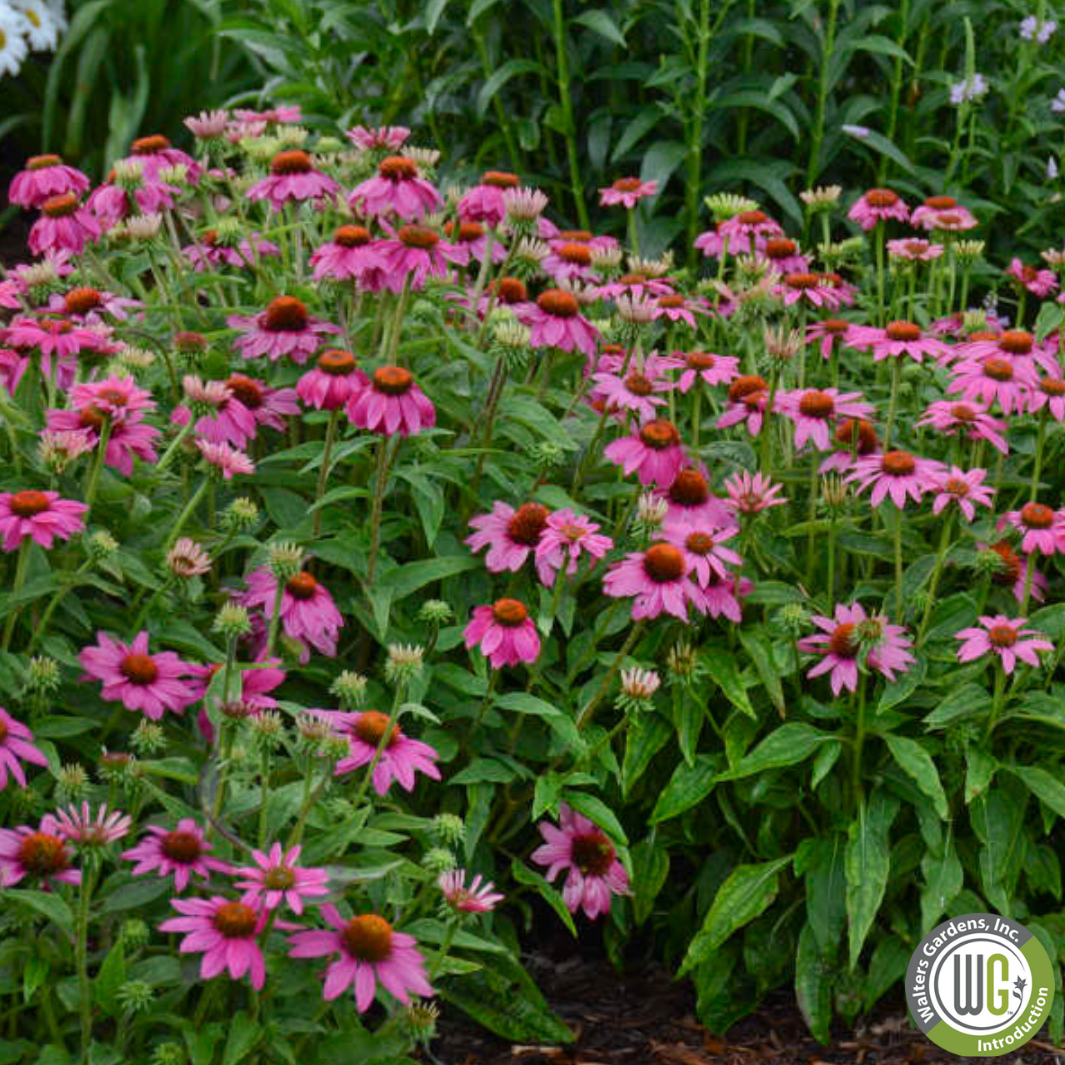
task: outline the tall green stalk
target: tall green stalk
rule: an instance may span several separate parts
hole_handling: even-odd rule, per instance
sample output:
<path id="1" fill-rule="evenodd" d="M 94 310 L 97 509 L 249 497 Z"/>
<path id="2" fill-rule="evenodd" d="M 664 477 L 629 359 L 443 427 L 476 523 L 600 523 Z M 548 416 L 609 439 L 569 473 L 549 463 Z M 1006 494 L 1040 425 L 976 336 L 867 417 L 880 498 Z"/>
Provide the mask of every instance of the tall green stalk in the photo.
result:
<path id="1" fill-rule="evenodd" d="M 831 62 L 835 47 L 837 16 L 841 0 L 830 0 L 827 24 L 822 43 L 822 52 L 813 127 L 811 133 L 811 144 L 809 160 L 806 175 L 806 183 L 808 187 L 812 186 L 820 172 L 820 157 L 824 134 L 826 104 L 829 92 L 829 77 Z"/>
<path id="2" fill-rule="evenodd" d="M 571 184 L 581 229 L 590 229 L 590 224 L 576 141 L 576 130 L 570 88 L 570 76 L 567 51 L 567 33 L 561 0 L 552 0 L 553 27 L 556 61 L 557 85 L 562 113 Z"/>

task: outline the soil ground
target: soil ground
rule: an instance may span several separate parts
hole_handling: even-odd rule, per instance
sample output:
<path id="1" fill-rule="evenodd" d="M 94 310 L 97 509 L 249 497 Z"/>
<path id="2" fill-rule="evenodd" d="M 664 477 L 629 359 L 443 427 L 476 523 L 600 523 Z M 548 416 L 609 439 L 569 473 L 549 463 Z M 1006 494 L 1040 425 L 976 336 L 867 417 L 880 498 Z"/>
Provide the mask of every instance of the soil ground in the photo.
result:
<path id="1" fill-rule="evenodd" d="M 770 1065 L 944 1065 L 969 1060 L 1006 1065 L 1065 1065 L 1065 1049 L 1050 1045 L 1045 1030 L 1017 1053 L 996 1058 L 962 1059 L 939 1048 L 913 1027 L 901 999 L 887 1004 L 877 1016 L 851 1031 L 838 1031 L 831 1046 L 820 1045 L 810 1037 L 792 995 L 783 991 L 771 997 L 754 1015 L 735 1024 L 724 1036 L 709 1033 L 695 1020 L 693 991 L 686 981 L 674 982 L 666 970 L 656 966 L 632 973 L 619 973 L 604 959 L 570 956 L 534 955 L 524 960 L 555 1011 L 577 1035 L 575 1043 L 565 1047 L 511 1045 L 465 1021 L 455 1010 L 445 1009 L 431 1052 L 442 1065 Z"/>

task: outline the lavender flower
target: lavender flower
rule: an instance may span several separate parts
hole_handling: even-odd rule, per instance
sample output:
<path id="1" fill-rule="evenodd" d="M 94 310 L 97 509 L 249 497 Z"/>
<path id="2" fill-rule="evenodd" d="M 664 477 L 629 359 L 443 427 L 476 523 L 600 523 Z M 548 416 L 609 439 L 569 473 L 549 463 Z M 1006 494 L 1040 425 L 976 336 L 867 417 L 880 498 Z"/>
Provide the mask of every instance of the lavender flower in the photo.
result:
<path id="1" fill-rule="evenodd" d="M 981 98 L 989 91 L 989 84 L 981 73 L 975 73 L 971 78 L 967 78 L 951 86 L 950 93 L 950 102 L 956 106 L 972 102 Z"/>
<path id="2" fill-rule="evenodd" d="M 1053 99 L 1050 104 L 1051 111 L 1055 113 L 1065 113 L 1065 88 L 1061 88 Z"/>

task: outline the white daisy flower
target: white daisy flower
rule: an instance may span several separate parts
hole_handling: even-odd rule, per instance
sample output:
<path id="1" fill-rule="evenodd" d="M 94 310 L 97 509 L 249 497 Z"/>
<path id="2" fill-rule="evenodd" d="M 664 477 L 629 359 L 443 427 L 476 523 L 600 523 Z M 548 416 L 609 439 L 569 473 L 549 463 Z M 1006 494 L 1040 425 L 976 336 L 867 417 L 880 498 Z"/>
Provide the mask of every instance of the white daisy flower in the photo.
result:
<path id="1" fill-rule="evenodd" d="M 27 23 L 23 16 L 6 4 L 0 3 L 0 77 L 6 74 L 17 74 L 28 53 L 28 49 L 24 34 L 26 29 Z"/>
<path id="2" fill-rule="evenodd" d="M 54 51 L 58 43 L 59 27 L 50 10 L 41 0 L 8 0 L 25 21 L 26 35 L 30 48 L 36 51 Z"/>

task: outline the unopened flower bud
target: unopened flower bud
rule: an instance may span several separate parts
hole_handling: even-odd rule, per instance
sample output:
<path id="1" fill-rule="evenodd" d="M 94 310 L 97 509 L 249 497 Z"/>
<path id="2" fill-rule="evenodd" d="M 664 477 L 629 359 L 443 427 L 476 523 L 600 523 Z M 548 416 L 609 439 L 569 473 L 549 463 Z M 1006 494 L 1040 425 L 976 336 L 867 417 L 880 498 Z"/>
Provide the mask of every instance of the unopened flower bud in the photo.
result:
<path id="1" fill-rule="evenodd" d="M 218 632 L 228 640 L 235 640 L 251 632 L 251 622 L 247 608 L 233 601 L 228 601 L 220 608 L 212 623 L 212 630 Z"/>
<path id="2" fill-rule="evenodd" d="M 143 183 L 143 164 L 138 160 L 122 160 L 115 162 L 112 170 L 113 184 L 129 192 L 139 189 Z"/>
<path id="3" fill-rule="evenodd" d="M 144 242 L 154 241 L 159 235 L 162 225 L 162 215 L 157 212 L 141 215 L 132 216 L 124 221 L 124 229 L 129 238 L 135 241 Z"/>
<path id="4" fill-rule="evenodd" d="M 983 257 L 985 242 L 981 240 L 968 239 L 956 241 L 953 247 L 953 254 L 960 263 L 967 264 L 974 263 Z"/>
<path id="5" fill-rule="evenodd" d="M 123 921 L 119 931 L 119 938 L 124 946 L 132 950 L 145 946 L 150 939 L 150 928 L 144 920 L 137 918 L 131 918 Z"/>
<path id="6" fill-rule="evenodd" d="M 187 1058 L 184 1048 L 179 1042 L 166 1042 L 156 1046 L 151 1056 L 151 1065 L 186 1065 Z"/>
<path id="7" fill-rule="evenodd" d="M 637 501 L 636 524 L 642 532 L 649 533 L 659 528 L 666 518 L 669 508 L 668 500 L 651 492 L 643 492 Z"/>
<path id="8" fill-rule="evenodd" d="M 621 690 L 615 700 L 617 707 L 624 712 L 648 712 L 653 706 L 653 697 L 660 685 L 661 681 L 657 671 L 638 668 L 621 670 Z"/>
<path id="9" fill-rule="evenodd" d="M 248 529 L 257 523 L 260 513 L 257 504 L 252 500 L 246 497 L 238 497 L 222 512 L 221 519 L 222 526 L 227 532 Z"/>
<path id="10" fill-rule="evenodd" d="M 448 602 L 438 599 L 430 599 L 422 603 L 417 615 L 417 619 L 422 622 L 439 626 L 445 624 L 454 617 L 454 611 Z"/>
<path id="11" fill-rule="evenodd" d="M 433 817 L 430 827 L 430 831 L 441 844 L 452 847 L 464 842 L 466 835 L 466 826 L 462 818 L 450 813 L 440 813 Z"/>
<path id="12" fill-rule="evenodd" d="M 656 279 L 664 277 L 672 271 L 674 266 L 674 258 L 672 250 L 667 250 L 658 258 L 654 259 L 644 258 L 633 254 L 627 255 L 628 272 L 637 275 L 651 279 Z"/>
<path id="13" fill-rule="evenodd" d="M 302 548 L 292 542 L 281 541 L 269 544 L 268 555 L 268 564 L 275 577 L 279 580 L 289 580 L 301 571 L 304 552 Z"/>
<path id="14" fill-rule="evenodd" d="M 211 567 L 210 556 L 204 547 L 188 537 L 182 537 L 175 543 L 166 555 L 166 568 L 174 576 L 185 580 L 208 573 Z"/>
<path id="15" fill-rule="evenodd" d="M 403 1019 L 403 1026 L 412 1041 L 426 1047 L 432 1042 L 436 1034 L 436 1028 L 440 1010 L 433 1002 L 412 1001 L 406 1008 Z"/>
<path id="16" fill-rule="evenodd" d="M 566 453 L 565 449 L 555 441 L 542 440 L 535 443 L 527 449 L 527 454 L 537 468 L 544 471 L 550 470 L 559 466 L 564 462 Z"/>
<path id="17" fill-rule="evenodd" d="M 809 611 L 801 603 L 793 602 L 783 605 L 775 614 L 774 621 L 786 632 L 796 634 L 808 626 L 810 615 Z"/>
<path id="18" fill-rule="evenodd" d="M 600 276 L 611 277 L 617 272 L 623 260 L 623 252 L 620 246 L 613 245 L 606 247 L 595 247 L 591 254 L 591 266 Z"/>
<path id="19" fill-rule="evenodd" d="M 90 783 L 87 771 L 79 764 L 64 764 L 59 771 L 56 790 L 60 804 L 80 800 L 87 796 Z"/>
<path id="20" fill-rule="evenodd" d="M 154 998 L 154 990 L 150 984 L 141 980 L 130 980 L 120 985 L 116 993 L 116 997 L 125 1012 L 132 1014 L 143 1012 L 151 1006 Z"/>
<path id="21" fill-rule="evenodd" d="M 94 560 L 103 560 L 112 556 L 118 551 L 119 545 L 113 536 L 105 530 L 99 530 L 89 537 L 87 545 L 89 553 Z"/>
<path id="22" fill-rule="evenodd" d="M 454 869 L 457 865 L 456 858 L 451 850 L 441 847 L 433 847 L 426 852 L 422 860 L 423 867 L 432 874 L 437 874 Z"/>
<path id="23" fill-rule="evenodd" d="M 745 212 L 757 210 L 758 206 L 757 202 L 741 195 L 721 192 L 704 197 L 704 202 L 711 213 L 715 221 L 719 223 L 725 221 Z"/>
<path id="24" fill-rule="evenodd" d="M 698 667 L 698 660 L 697 653 L 690 643 L 686 641 L 679 641 L 670 650 L 667 657 L 667 667 L 676 678 L 690 678 L 696 674 Z"/>
<path id="25" fill-rule="evenodd" d="M 773 359 L 779 363 L 784 364 L 790 363 L 803 350 L 804 340 L 802 333 L 798 329 L 786 330 L 782 328 L 767 328 L 764 332 L 764 341 L 767 353 Z"/>
<path id="26" fill-rule="evenodd" d="M 30 692 L 47 693 L 57 690 L 60 683 L 60 671 L 58 663 L 53 659 L 47 656 L 35 656 L 30 658 L 28 665 L 27 687 Z"/>
<path id="27" fill-rule="evenodd" d="M 830 211 L 838 201 L 842 193 L 842 187 L 838 185 L 830 185 L 828 186 L 820 186 L 800 192 L 799 197 L 811 213 L 818 213 Z"/>
<path id="28" fill-rule="evenodd" d="M 821 479 L 821 496 L 826 506 L 835 509 L 841 508 L 845 503 L 848 496 L 848 487 L 838 475 L 830 473 Z"/>
<path id="29" fill-rule="evenodd" d="M 387 651 L 387 659 L 385 665 L 385 675 L 389 683 L 409 685 L 422 673 L 423 664 L 424 648 L 420 646 L 401 644 L 389 644 Z"/>
<path id="30" fill-rule="evenodd" d="M 160 752 L 166 747 L 166 741 L 165 732 L 161 726 L 147 719 L 142 719 L 130 738 L 130 744 L 139 755 L 150 756 Z"/>
<path id="31" fill-rule="evenodd" d="M 330 687 L 330 692 L 337 697 L 344 709 L 359 709 L 364 705 L 368 680 L 364 675 L 351 671 L 344 671 L 339 674 Z"/>

